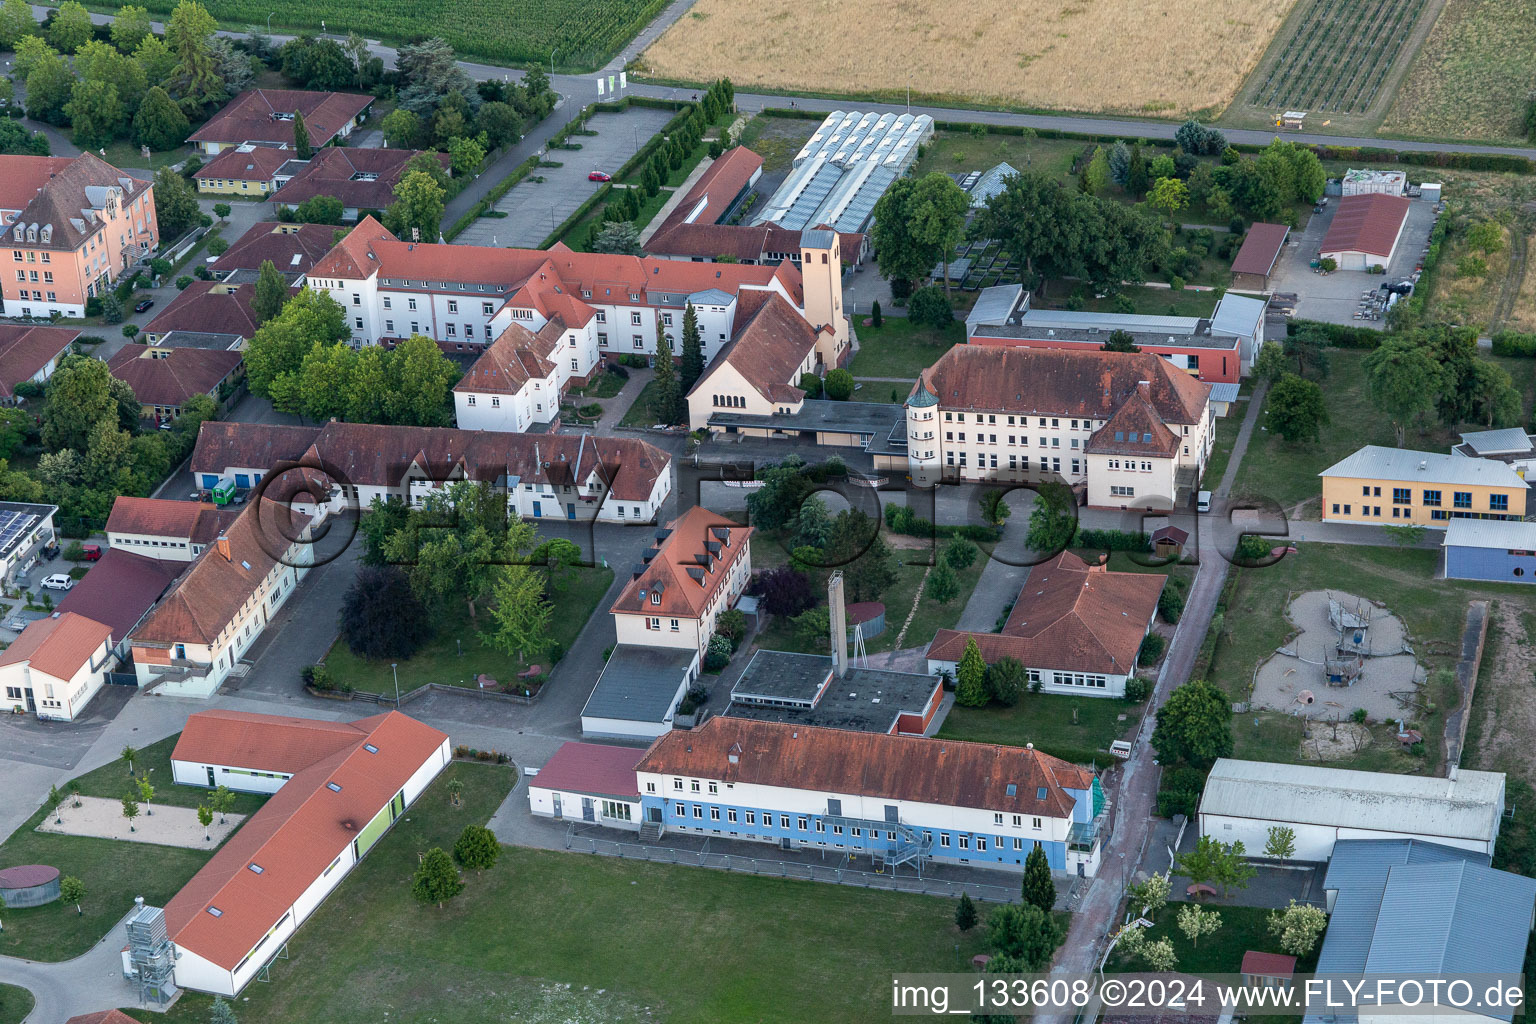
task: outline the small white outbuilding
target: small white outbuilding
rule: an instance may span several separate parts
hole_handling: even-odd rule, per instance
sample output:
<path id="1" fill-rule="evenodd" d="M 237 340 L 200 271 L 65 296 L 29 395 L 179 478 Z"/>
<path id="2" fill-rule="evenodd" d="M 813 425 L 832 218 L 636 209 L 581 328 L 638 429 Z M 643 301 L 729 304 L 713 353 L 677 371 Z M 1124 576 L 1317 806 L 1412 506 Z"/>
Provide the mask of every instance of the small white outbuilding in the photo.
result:
<path id="1" fill-rule="evenodd" d="M 1217 759 L 1207 779 L 1199 809 L 1199 833 L 1226 843 L 1241 841 L 1248 856 L 1263 856 L 1272 826 L 1287 826 L 1295 831 L 1295 861 L 1328 861 L 1339 839 L 1418 839 L 1492 856 L 1505 804 L 1505 774 L 1453 769 L 1449 778 L 1431 778 L 1313 766 L 1225 759 Z"/>

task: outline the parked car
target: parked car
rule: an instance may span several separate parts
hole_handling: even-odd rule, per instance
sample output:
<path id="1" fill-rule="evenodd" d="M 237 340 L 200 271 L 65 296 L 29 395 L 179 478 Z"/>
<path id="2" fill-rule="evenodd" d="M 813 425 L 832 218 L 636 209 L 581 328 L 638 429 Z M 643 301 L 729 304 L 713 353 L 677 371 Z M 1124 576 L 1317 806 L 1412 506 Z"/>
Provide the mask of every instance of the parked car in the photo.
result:
<path id="1" fill-rule="evenodd" d="M 59 557 L 61 551 L 59 545 L 55 542 L 44 547 L 40 552 L 44 560 L 51 561 Z"/>
<path id="2" fill-rule="evenodd" d="M 136 313 L 144 313 L 155 305 L 154 299 L 150 298 L 145 298 L 136 304 L 134 308 Z"/>
<path id="3" fill-rule="evenodd" d="M 611 174 L 598 170 L 593 170 L 588 177 L 589 181 L 598 182 L 611 182 Z"/>
<path id="4" fill-rule="evenodd" d="M 102 549 L 99 544 L 89 543 L 83 545 L 84 560 L 90 562 L 95 562 L 100 560 L 102 556 Z"/>
<path id="5" fill-rule="evenodd" d="M 41 581 L 40 585 L 43 589 L 69 591 L 75 584 L 74 579 L 67 574 L 57 573 L 46 577 Z"/>

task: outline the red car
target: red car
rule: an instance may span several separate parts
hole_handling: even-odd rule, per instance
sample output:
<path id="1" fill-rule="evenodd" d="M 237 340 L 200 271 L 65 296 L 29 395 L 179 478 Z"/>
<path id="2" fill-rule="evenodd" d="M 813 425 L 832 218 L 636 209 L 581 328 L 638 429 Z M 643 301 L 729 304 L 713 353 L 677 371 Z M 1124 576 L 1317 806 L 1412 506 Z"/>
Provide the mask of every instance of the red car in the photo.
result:
<path id="1" fill-rule="evenodd" d="M 598 182 L 611 182 L 611 175 L 605 172 L 595 170 L 590 172 L 588 177 L 589 181 Z"/>

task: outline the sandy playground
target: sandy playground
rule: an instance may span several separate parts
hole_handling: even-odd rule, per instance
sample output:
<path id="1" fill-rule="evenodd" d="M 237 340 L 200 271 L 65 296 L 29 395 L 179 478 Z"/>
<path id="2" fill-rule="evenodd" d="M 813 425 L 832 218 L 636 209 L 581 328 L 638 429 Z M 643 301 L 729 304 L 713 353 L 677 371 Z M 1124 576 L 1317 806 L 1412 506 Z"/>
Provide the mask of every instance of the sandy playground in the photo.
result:
<path id="1" fill-rule="evenodd" d="M 130 832 L 130 822 L 123 816 L 121 800 L 82 796 L 78 808 L 70 798 L 60 805 L 58 816 L 63 824 L 55 824 L 55 814 L 47 815 L 36 831 L 181 847 L 214 849 L 245 820 L 243 815 L 227 814 L 222 825 L 217 814 L 207 833 L 212 838 L 206 841 L 204 827 L 198 822 L 196 809 L 152 804 L 148 808 L 140 802 L 140 813 L 132 822 L 135 831 Z"/>
<path id="2" fill-rule="evenodd" d="M 1310 591 L 1297 596 L 1287 608 L 1287 616 L 1299 632 L 1260 667 L 1255 679 L 1251 706 L 1318 720 L 1346 718 L 1357 708 L 1364 708 L 1372 720 L 1413 719 L 1418 713 L 1401 702 L 1393 693 L 1414 694 L 1427 675 L 1410 648 L 1402 622 L 1386 608 L 1343 591 Z M 1360 640 L 1359 672 L 1352 686 L 1330 685 L 1325 681 L 1324 658 L 1337 658 L 1341 634 L 1330 619 L 1330 601 L 1348 616 L 1363 615 L 1369 622 L 1363 629 L 1351 629 L 1341 635 L 1348 641 Z"/>

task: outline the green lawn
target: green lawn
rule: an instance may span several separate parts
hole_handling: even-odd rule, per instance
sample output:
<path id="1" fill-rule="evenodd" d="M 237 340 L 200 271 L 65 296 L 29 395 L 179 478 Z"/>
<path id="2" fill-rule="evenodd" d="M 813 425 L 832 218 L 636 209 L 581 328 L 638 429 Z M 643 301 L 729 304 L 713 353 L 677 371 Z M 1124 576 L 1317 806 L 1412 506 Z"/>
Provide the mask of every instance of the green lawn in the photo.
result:
<path id="1" fill-rule="evenodd" d="M 521 660 L 482 642 L 479 633 L 494 626 L 487 609 L 481 609 L 478 621 L 470 621 L 458 605 L 444 611 L 435 636 L 412 657 L 397 663 L 399 686 L 402 693 L 430 683 L 475 687 L 477 676 L 483 673 L 503 683 L 511 682 L 531 664 L 539 664 L 547 676 L 552 664 L 544 650 Z M 568 651 L 612 582 L 613 572 L 607 567 L 570 569 L 567 589 L 555 593 L 550 639 Z M 338 686 L 350 684 L 355 690 L 392 695 L 396 684 L 390 662 L 360 659 L 339 639 L 324 660 Z"/>
<path id="2" fill-rule="evenodd" d="M 906 317 L 884 317 L 882 327 L 855 326 L 860 346 L 849 367 L 855 377 L 885 377 L 911 379 L 930 366 L 953 345 L 963 343 L 965 336 L 963 323 L 957 320 L 944 330 L 912 324 Z"/>
<path id="3" fill-rule="evenodd" d="M 569 853 L 505 847 L 498 865 L 481 875 L 466 873 L 466 890 L 443 909 L 414 902 L 408 886 L 420 850 L 450 846 L 464 824 L 486 822 L 512 787 L 512 772 L 461 762 L 450 767 L 288 944 L 291 960 L 275 962 L 269 984 L 251 985 L 236 1007 L 242 1024 L 286 1024 L 299 1020 L 346 1024 L 442 1021 L 586 1021 L 694 1024 L 869 1020 L 886 1001 L 892 971 L 953 971 L 982 949 L 983 929 L 962 936 L 952 925 L 953 903 L 947 900 Z M 204 1024 L 210 1000 L 188 992 L 165 1017 L 167 1024 Z M 464 807 L 448 806 L 446 779 L 464 780 Z"/>
<path id="4" fill-rule="evenodd" d="M 982 708 L 953 707 L 938 734 L 940 738 L 1019 746 L 1033 743 L 1037 749 L 1073 762 L 1095 762 L 1101 767 L 1112 762 L 1108 744 L 1129 735 L 1139 720 L 1144 706 L 1119 699 L 1026 693 L 1013 708 L 994 705 Z"/>
<path id="5" fill-rule="evenodd" d="M 1032 169 L 1051 173 L 1064 182 L 1075 182 L 1071 169 L 1074 160 L 1084 152 L 1087 144 L 1081 140 L 1030 138 L 997 134 L 976 135 L 969 132 L 939 131 L 928 143 L 913 173 L 920 176 L 935 171 L 950 173 L 988 170 L 1000 162 L 1006 162 L 1021 172 Z"/>
<path id="6" fill-rule="evenodd" d="M 215 848 L 190 849 L 35 832 L 47 809 L 42 807 L 0 847 L 0 865 L 45 864 L 57 867 L 64 875 L 78 877 L 86 884 L 87 894 L 78 916 L 73 907 L 57 902 L 38 907 L 3 911 L 6 928 L 0 934 L 0 954 L 50 961 L 68 959 L 86 952 L 132 905 L 133 897 L 142 895 L 150 905 L 164 905 L 209 858 Z M 138 775 L 148 774 L 157 789 L 153 804 L 195 807 L 206 799 L 207 790 L 171 784 L 170 754 L 178 737 L 172 736 L 143 749 L 133 765 Z M 77 778 L 83 795 L 117 799 L 127 791 L 129 780 L 126 764 L 118 760 Z M 266 798 L 249 794 L 238 794 L 232 812 L 252 814 Z"/>
<path id="7" fill-rule="evenodd" d="M 143 157 L 139 146 L 127 140 L 118 140 L 105 147 L 106 153 L 104 159 L 115 167 L 156 170 L 163 166 L 177 163 L 194 153 L 190 146 L 184 145 L 165 151 L 152 151 L 148 160 Z"/>
<path id="8" fill-rule="evenodd" d="M 9 985 L 0 985 L 0 1024 L 21 1024 L 32 1010 L 35 1002 L 30 992 L 25 989 Z"/>
<path id="9" fill-rule="evenodd" d="M 1516 584 L 1483 584 L 1433 579 L 1439 559 L 1436 551 L 1309 543 L 1266 569 L 1234 569 L 1229 603 L 1208 676 L 1237 701 L 1248 698 L 1254 668 L 1287 639 L 1293 628 L 1284 614 L 1292 594 L 1315 589 L 1337 588 L 1382 603 L 1404 622 L 1420 661 L 1430 670 L 1454 668 L 1467 600 L 1487 597 L 1536 609 L 1536 600 Z M 1418 757 L 1400 750 L 1391 735 L 1395 727 L 1382 725 L 1373 732 L 1374 742 L 1348 761 L 1330 762 L 1340 766 L 1409 773 L 1433 772 L 1439 761 L 1446 708 L 1455 706 L 1454 692 L 1430 692 L 1437 710 L 1416 720 L 1425 737 L 1426 756 Z M 1300 720 L 1271 711 L 1234 717 L 1233 725 L 1237 757 L 1284 762 L 1303 761 Z"/>
<path id="10" fill-rule="evenodd" d="M 652 404 L 655 393 L 655 382 L 653 378 L 644 385 L 622 418 L 619 425 L 626 427 L 650 427 L 655 425 L 657 420 L 652 410 Z"/>
<path id="11" fill-rule="evenodd" d="M 605 371 L 600 374 L 584 387 L 573 387 L 568 393 L 570 397 L 574 397 L 604 399 L 616 396 L 622 388 L 626 381 L 617 374 Z"/>
<path id="12" fill-rule="evenodd" d="M 1203 904 L 1205 909 L 1219 914 L 1222 927 L 1200 939 L 1198 946 L 1192 944 L 1176 924 L 1177 912 L 1186 904 L 1172 901 L 1155 916 L 1155 926 L 1146 933 L 1153 940 L 1170 937 L 1178 960 L 1176 971 L 1189 974 L 1235 974 L 1239 972 L 1243 955 L 1247 951 L 1278 953 L 1283 952 L 1275 936 L 1270 933 L 1268 925 L 1271 909 L 1265 908 L 1221 905 L 1218 900 Z M 1144 969 L 1144 963 L 1137 958 L 1123 956 L 1118 951 L 1112 957 L 1111 968 L 1132 971 Z M 1306 957 L 1298 958 L 1297 971 L 1305 973 L 1315 969 L 1318 946 Z"/>
<path id="13" fill-rule="evenodd" d="M 872 654 L 895 649 L 896 639 L 912 609 L 918 586 L 929 566 L 919 563 L 929 557 L 928 549 L 893 548 L 897 562 L 897 581 L 878 598 L 886 605 L 886 630 L 878 636 L 866 640 L 866 650 Z M 950 602 L 941 604 L 925 592 L 903 640 L 904 648 L 926 647 L 939 629 L 954 626 L 970 597 L 985 565 L 986 557 L 982 552 L 970 567 L 957 573 L 960 585 L 959 594 Z M 825 639 L 809 645 L 801 643 L 791 620 L 775 618 L 757 634 L 755 645 L 762 649 L 810 653 L 826 653 Z M 769 536 L 759 534 L 753 537 L 753 567 L 757 571 L 786 562 L 787 556 L 780 544 Z M 817 594 L 824 593 L 824 573 L 812 581 Z M 935 557 L 942 557 L 944 541 L 941 537 Z"/>
<path id="14" fill-rule="evenodd" d="M 1132 311 L 1140 314 L 1209 317 L 1217 301 L 1213 292 L 1184 289 L 1176 292 L 1165 288 L 1154 288 L 1143 286 L 1126 286 L 1117 295 L 1130 299 L 1134 307 Z M 1083 311 L 1098 312 L 1116 312 L 1117 297 L 1094 298 L 1090 294 L 1080 307 Z M 1065 308 L 1066 299 L 1071 290 L 1059 281 L 1052 290 L 1060 294 L 1040 298 L 1038 308 Z M 1031 308 L 1038 304 L 1032 298 Z"/>
<path id="15" fill-rule="evenodd" d="M 1235 481 L 1233 494 L 1251 494 L 1273 498 L 1288 510 L 1306 501 L 1312 504 L 1310 518 L 1317 518 L 1316 501 L 1320 498 L 1321 484 L 1317 474 L 1365 445 L 1396 446 L 1396 438 L 1389 419 L 1375 411 L 1369 400 L 1363 361 L 1367 353 L 1357 350 L 1329 349 L 1331 369 L 1328 377 L 1321 382 L 1330 422 L 1322 428 L 1319 443 L 1289 444 L 1264 429 L 1254 430 Z M 1409 431 L 1404 442 L 1407 448 L 1444 453 L 1457 441 L 1457 432 L 1437 425 L 1426 432 Z M 1530 417 L 1530 384 L 1534 368 L 1529 360 L 1498 358 L 1491 360 L 1508 371 L 1526 398 L 1525 416 Z M 1468 430 L 1485 428 L 1467 425 Z"/>

